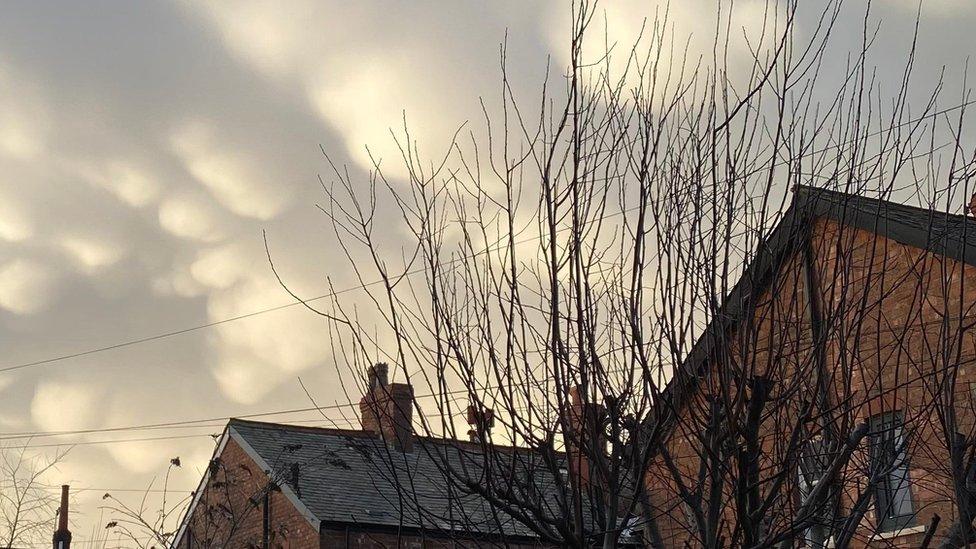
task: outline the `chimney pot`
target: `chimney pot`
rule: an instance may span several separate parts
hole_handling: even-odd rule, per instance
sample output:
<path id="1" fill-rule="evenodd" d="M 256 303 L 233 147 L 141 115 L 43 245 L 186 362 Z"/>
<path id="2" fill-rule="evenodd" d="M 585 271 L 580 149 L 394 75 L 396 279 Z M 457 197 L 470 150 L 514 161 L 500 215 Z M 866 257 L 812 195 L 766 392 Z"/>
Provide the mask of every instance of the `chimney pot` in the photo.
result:
<path id="1" fill-rule="evenodd" d="M 374 432 L 403 452 L 411 452 L 413 439 L 412 427 L 413 389 L 411 385 L 399 383 L 388 384 L 388 366 L 384 363 L 379 363 L 369 368 L 367 392 L 360 401 L 361 420 L 363 430 Z"/>
<path id="2" fill-rule="evenodd" d="M 388 385 L 388 374 L 389 368 L 387 363 L 378 363 L 368 368 L 368 391 L 372 391 L 379 387 L 384 387 Z"/>
<path id="3" fill-rule="evenodd" d="M 494 424 L 493 410 L 489 408 L 481 408 L 471 403 L 467 409 L 467 423 L 472 427 L 468 432 L 470 442 L 480 442 L 482 432 L 486 440 L 490 434 L 490 431 Z"/>

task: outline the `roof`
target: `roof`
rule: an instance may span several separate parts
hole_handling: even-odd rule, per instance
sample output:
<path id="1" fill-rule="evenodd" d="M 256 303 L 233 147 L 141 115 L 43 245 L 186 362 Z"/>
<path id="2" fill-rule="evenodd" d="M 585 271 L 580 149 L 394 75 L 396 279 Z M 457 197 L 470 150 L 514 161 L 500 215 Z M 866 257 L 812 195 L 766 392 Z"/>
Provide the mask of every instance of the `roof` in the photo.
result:
<path id="1" fill-rule="evenodd" d="M 466 471 L 466 476 L 478 480 L 486 460 L 478 445 L 447 439 L 416 437 L 413 452 L 403 453 L 393 449 L 370 432 L 317 428 L 238 420 L 234 419 L 228 425 L 228 433 L 244 447 L 280 484 L 285 485 L 292 464 L 297 463 L 299 470 L 297 489 L 287 482 L 302 507 L 319 523 L 339 523 L 375 527 L 390 527 L 535 538 L 535 532 L 504 513 L 495 513 L 488 501 L 457 485 L 456 478 L 445 467 Z M 559 516 L 555 501 L 555 484 L 545 465 L 529 463 L 540 458 L 529 452 L 514 452 L 508 449 L 507 456 L 515 454 L 523 472 L 532 471 L 541 506 L 551 506 L 552 516 Z M 493 467 L 500 464 L 489 459 Z"/>
<path id="2" fill-rule="evenodd" d="M 724 341 L 727 334 L 752 307 L 753 298 L 763 291 L 784 262 L 799 246 L 817 218 L 831 220 L 840 224 L 871 232 L 898 242 L 957 260 L 968 265 L 976 266 L 976 218 L 959 215 L 836 191 L 799 185 L 794 188 L 793 201 L 766 239 L 758 246 L 754 257 L 694 345 L 673 379 L 665 389 L 666 397 L 679 400 L 687 385 L 694 384 L 711 357 L 716 345 Z"/>
<path id="3" fill-rule="evenodd" d="M 795 195 L 791 208 L 805 215 L 830 219 L 886 237 L 898 242 L 951 258 L 976 267 L 976 220 L 970 216 L 953 214 L 840 192 L 799 185 L 794 191 Z"/>

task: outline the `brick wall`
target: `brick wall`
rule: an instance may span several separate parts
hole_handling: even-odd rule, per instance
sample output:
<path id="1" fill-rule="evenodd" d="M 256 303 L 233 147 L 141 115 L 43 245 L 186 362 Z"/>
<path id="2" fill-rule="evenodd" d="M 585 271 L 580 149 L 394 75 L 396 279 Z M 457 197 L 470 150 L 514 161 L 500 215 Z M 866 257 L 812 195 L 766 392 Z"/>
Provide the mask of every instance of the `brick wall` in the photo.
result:
<path id="1" fill-rule="evenodd" d="M 932 407 L 933 393 L 948 371 L 956 374 L 957 400 L 954 406 L 962 433 L 973 434 L 976 375 L 976 339 L 970 331 L 957 338 L 960 324 L 976 321 L 972 305 L 976 297 L 976 268 L 868 233 L 823 220 L 816 223 L 812 239 L 816 286 L 808 288 L 801 254 L 786 259 L 768 290 L 756 301 L 752 330 L 729 334 L 719 365 L 714 364 L 697 392 L 685 404 L 668 446 L 673 462 L 669 465 L 659 459 L 648 469 L 647 482 L 658 511 L 662 533 L 669 546 L 683 546 L 693 531 L 692 511 L 678 498 L 673 469 L 679 470 L 682 481 L 693 487 L 699 469 L 703 431 L 707 429 L 708 394 L 721 394 L 717 387 L 735 385 L 737 376 L 770 375 L 777 387 L 796 386 L 791 380 L 802 380 L 796 394 L 779 397 L 765 422 L 769 425 L 794 425 L 800 404 L 815 395 L 816 364 L 807 291 L 813 292 L 829 325 L 824 357 L 828 371 L 837 373 L 828 384 L 828 395 L 834 403 L 845 401 L 856 403 L 844 416 L 850 426 L 884 412 L 901 411 L 911 434 L 909 451 L 915 526 L 925 527 L 933 513 L 940 513 L 943 529 L 954 521 L 944 432 Z M 873 510 L 869 510 L 854 542 L 855 547 L 915 547 L 923 535 L 917 527 L 901 535 L 875 535 Z M 761 433 L 763 451 L 762 470 L 781 472 L 785 464 L 784 443 L 788 434 L 766 426 Z M 867 467 L 867 451 L 858 451 L 842 477 L 851 490 L 843 505 L 848 508 Z M 724 539 L 729 540 L 736 510 L 730 485 L 723 485 Z M 793 502 L 785 499 L 771 514 L 789 516 Z"/>
<path id="2" fill-rule="evenodd" d="M 277 549 L 307 549 L 319 547 L 319 533 L 294 507 L 280 490 L 269 489 L 270 479 L 234 440 L 229 439 L 219 458 L 219 463 L 210 467 L 212 473 L 189 522 L 189 535 L 184 535 L 179 549 L 201 548 L 206 547 L 234 548 L 263 547 L 265 493 L 270 504 L 270 547 Z"/>

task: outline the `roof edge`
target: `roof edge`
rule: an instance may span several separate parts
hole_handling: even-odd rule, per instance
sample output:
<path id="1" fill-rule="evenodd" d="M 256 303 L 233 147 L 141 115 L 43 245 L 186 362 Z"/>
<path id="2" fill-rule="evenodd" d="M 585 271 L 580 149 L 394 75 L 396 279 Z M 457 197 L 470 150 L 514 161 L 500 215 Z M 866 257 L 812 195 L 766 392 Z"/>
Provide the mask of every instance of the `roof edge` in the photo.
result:
<path id="1" fill-rule="evenodd" d="M 228 426 L 240 425 L 254 428 L 267 429 L 284 429 L 312 434 L 340 436 L 344 437 L 373 439 L 379 437 L 371 431 L 302 425 L 274 422 L 268 422 L 230 418 Z M 414 434 L 414 440 L 436 444 L 445 444 L 464 449 L 479 450 L 484 449 L 483 443 L 473 442 L 467 440 L 435 436 Z M 494 451 L 510 452 L 515 451 L 532 451 L 531 447 L 494 444 L 489 447 Z"/>
<path id="2" fill-rule="evenodd" d="M 186 531 L 188 523 L 201 497 L 203 491 L 209 481 L 211 468 L 207 467 L 194 493 L 190 503 L 185 510 L 178 529 L 177 533 L 169 547 L 174 548 L 178 547 Z M 229 423 L 222 432 L 220 440 L 211 457 L 211 461 L 222 453 L 227 443 Z"/>

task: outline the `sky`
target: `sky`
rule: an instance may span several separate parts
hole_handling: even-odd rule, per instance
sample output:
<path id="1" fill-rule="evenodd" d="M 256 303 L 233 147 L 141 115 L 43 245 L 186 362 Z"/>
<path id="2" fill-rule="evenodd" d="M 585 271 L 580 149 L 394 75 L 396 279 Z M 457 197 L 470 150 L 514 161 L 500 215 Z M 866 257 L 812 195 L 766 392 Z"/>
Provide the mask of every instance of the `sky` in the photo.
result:
<path id="1" fill-rule="evenodd" d="M 539 92 L 550 58 L 553 74 L 566 65 L 568 5 L 538 1 L 334 1 L 138 2 L 94 0 L 87 2 L 5 2 L 0 5 L 0 350 L 0 382 L 0 443 L 15 447 L 29 442 L 11 434 L 89 429 L 247 415 L 310 406 L 299 377 L 320 406 L 348 403 L 324 320 L 298 306 L 227 322 L 222 321 L 294 302 L 271 273 L 264 245 L 265 233 L 279 273 L 300 296 L 315 296 L 357 284 L 318 205 L 326 200 L 319 177 L 328 182 L 330 169 L 323 151 L 362 181 L 372 158 L 384 158 L 390 177 L 398 177 L 396 145 L 389 132 L 401 130 L 405 118 L 422 151 L 436 156 L 462 123 L 479 124 L 482 97 L 490 107 L 499 94 L 499 46 L 507 39 L 509 79 L 525 98 Z M 78 539 L 103 522 L 101 494 L 108 490 L 128 499 L 163 475 L 172 456 L 184 464 L 170 476 L 170 489 L 184 493 L 194 489 L 214 446 L 209 434 L 220 431 L 221 420 L 200 427 L 34 437 L 34 452 L 51 454 L 59 444 L 71 451 L 45 479 L 53 486 L 69 482 L 77 493 L 71 519 Z M 920 93 L 945 69 L 947 89 L 960 88 L 966 60 L 975 53 L 976 3 L 960 0 L 882 1 L 873 3 L 873 20 L 882 25 L 872 58 L 882 77 L 897 78 L 919 12 L 918 78 Z M 638 33 L 644 17 L 653 17 L 656 1 L 604 1 L 599 16 L 611 39 L 625 42 Z M 708 43 L 715 0 L 691 0 L 671 6 L 675 34 Z M 849 2 L 834 45 L 839 56 L 858 45 L 863 2 Z M 764 8 L 761 0 L 737 1 L 733 23 L 748 29 Z M 53 362 L 29 364 L 217 322 L 215 326 Z M 356 424 L 348 409 L 327 412 L 338 426 Z M 313 414 L 269 416 L 276 420 L 315 419 Z M 392 245 L 406 236 L 391 222 Z M 99 443 L 132 438 L 164 440 Z"/>

